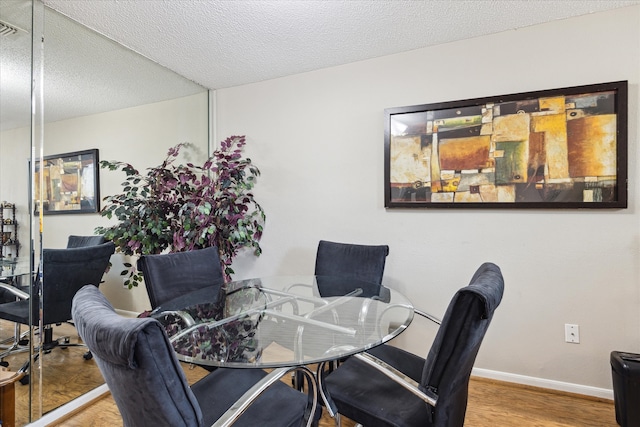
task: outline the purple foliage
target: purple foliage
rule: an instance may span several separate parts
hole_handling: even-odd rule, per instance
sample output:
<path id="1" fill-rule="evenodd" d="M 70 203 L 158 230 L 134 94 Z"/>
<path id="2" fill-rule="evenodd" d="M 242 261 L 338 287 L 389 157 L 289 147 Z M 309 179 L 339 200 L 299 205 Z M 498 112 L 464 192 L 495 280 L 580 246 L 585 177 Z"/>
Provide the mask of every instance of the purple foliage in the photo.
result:
<path id="1" fill-rule="evenodd" d="M 221 261 L 228 280 L 233 272 L 231 265 L 238 252 L 244 248 L 251 248 L 257 257 L 261 252 L 259 241 L 262 235 L 265 218 L 264 210 L 255 200 L 251 191 L 260 173 L 248 158 L 243 158 L 241 153 L 246 141 L 245 136 L 231 136 L 220 143 L 220 147 L 200 167 L 191 163 L 176 166 L 174 162 L 183 148 L 190 146 L 185 142 L 169 149 L 166 158 L 161 165 L 147 169 L 146 175 L 141 175 L 132 165 L 120 162 L 102 161 L 100 166 L 114 170 L 122 170 L 127 176 L 122 193 L 104 198 L 105 204 L 100 215 L 119 220 L 117 224 L 110 227 L 97 227 L 96 231 L 115 243 L 119 251 L 127 255 L 157 254 L 167 249 L 171 252 L 187 251 L 215 245 L 219 248 Z M 125 282 L 129 287 L 137 286 L 141 279 L 140 273 L 130 266 L 129 280 Z"/>

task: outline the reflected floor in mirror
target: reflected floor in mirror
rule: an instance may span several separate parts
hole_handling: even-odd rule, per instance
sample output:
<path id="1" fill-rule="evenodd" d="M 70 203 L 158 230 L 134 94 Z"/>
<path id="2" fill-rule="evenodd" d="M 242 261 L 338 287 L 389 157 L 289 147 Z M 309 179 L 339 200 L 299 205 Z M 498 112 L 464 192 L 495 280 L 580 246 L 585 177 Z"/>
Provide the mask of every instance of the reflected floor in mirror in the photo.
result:
<path id="1" fill-rule="evenodd" d="M 42 415 L 94 389 L 105 382 L 102 377 L 94 362 L 86 361 L 83 356 L 87 350 L 85 346 L 80 347 L 54 348 L 48 353 L 43 354 L 43 363 L 29 375 L 33 388 L 33 395 L 38 397 L 40 384 L 42 381 Z M 21 426 L 28 423 L 29 399 L 29 386 L 17 382 L 15 386 L 16 416 L 16 425 Z M 69 335 L 71 343 L 79 343 L 79 338 L 74 327 L 68 324 L 53 327 L 53 339 Z M 10 355 L 3 360 L 10 365 L 5 369 L 13 371 L 18 370 L 28 360 L 28 352 L 23 352 Z M 14 336 L 14 324 L 3 320 L 0 324 L 0 339 L 4 340 Z M 34 420 L 39 417 L 40 406 L 34 402 L 32 408 Z M 28 328 L 23 325 L 20 330 L 24 331 Z M 42 375 L 41 382 L 38 375 Z"/>
<path id="2" fill-rule="evenodd" d="M 616 427 L 613 401 L 553 392 L 536 388 L 477 378 L 472 378 L 470 385 L 469 403 L 465 423 L 466 427 L 511 427 L 515 425 L 522 427 Z M 46 413 L 102 384 L 103 380 L 93 360 L 85 360 L 82 356 L 87 350 L 83 347 L 64 349 L 57 348 L 45 355 L 45 362 L 42 369 L 44 394 L 42 412 Z M 117 407 L 109 394 L 56 425 L 69 427 L 119 427 L 123 425 Z M 16 425 L 23 426 L 28 420 L 28 387 L 18 383 L 16 387 Z M 186 376 L 191 385 L 206 374 L 207 370 L 183 363 Z M 77 331 L 70 325 L 62 325 L 54 328 L 54 336 L 70 335 L 72 343 L 78 341 Z M 18 369 L 26 359 L 26 352 L 5 359 L 10 363 L 9 369 Z M 13 323 L 0 322 L 0 339 L 13 335 Z M 324 412 L 319 427 L 332 427 L 336 423 Z M 343 418 L 342 426 L 353 427 L 355 423 Z M 39 379 L 32 379 L 36 394 Z"/>

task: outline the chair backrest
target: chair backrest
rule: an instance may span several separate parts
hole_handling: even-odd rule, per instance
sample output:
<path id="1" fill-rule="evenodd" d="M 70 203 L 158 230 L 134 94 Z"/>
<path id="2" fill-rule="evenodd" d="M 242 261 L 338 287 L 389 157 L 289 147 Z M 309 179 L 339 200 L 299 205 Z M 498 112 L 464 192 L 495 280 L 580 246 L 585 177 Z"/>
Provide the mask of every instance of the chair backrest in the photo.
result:
<path id="1" fill-rule="evenodd" d="M 356 279 L 381 285 L 383 277 L 386 258 L 389 253 L 389 247 L 386 245 L 364 245 L 340 243 L 321 240 L 318 245 L 315 268 L 315 275 L 339 277 Z"/>
<path id="2" fill-rule="evenodd" d="M 93 286 L 85 286 L 77 292 L 73 300 L 73 320 L 80 336 L 91 352 L 106 382 L 122 416 L 125 427 L 168 426 L 176 427 L 187 426 L 200 426 L 202 422 L 202 411 L 188 384 L 183 371 L 160 323 L 153 318 L 125 318 L 118 315 L 99 289 Z"/>
<path id="3" fill-rule="evenodd" d="M 184 252 L 141 256 L 138 261 L 138 268 L 143 274 L 145 284 L 152 308 L 155 308 L 183 294 L 204 288 L 212 287 L 214 292 L 218 292 L 224 280 L 219 254 L 217 246 Z"/>
<path id="4" fill-rule="evenodd" d="M 100 245 L 84 247 L 61 249 L 43 249 L 42 276 L 42 289 L 43 321 L 45 325 L 64 322 L 71 320 L 71 312 L 72 298 L 81 287 L 88 284 L 98 286 L 108 266 L 110 258 L 116 248 L 112 241 Z"/>
<path id="5" fill-rule="evenodd" d="M 438 402 L 433 411 L 433 426 L 463 426 L 467 403 L 469 378 L 475 359 L 482 341 L 493 316 L 494 311 L 501 301 L 504 289 L 504 281 L 499 267 L 491 263 L 483 263 L 475 273 L 469 285 L 459 290 L 450 302 L 426 360 L 421 379 L 421 387 L 435 391 L 438 396 Z"/>
<path id="6" fill-rule="evenodd" d="M 71 235 L 68 237 L 67 248 L 72 248 L 92 246 L 98 245 L 102 244 L 106 242 L 105 238 L 103 236 L 95 235 L 87 236 Z"/>

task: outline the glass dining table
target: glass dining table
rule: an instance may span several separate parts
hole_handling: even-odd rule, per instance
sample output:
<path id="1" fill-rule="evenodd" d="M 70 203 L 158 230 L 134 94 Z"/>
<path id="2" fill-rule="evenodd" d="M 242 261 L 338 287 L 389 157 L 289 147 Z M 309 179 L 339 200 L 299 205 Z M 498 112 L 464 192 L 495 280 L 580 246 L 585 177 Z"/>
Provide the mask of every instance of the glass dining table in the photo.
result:
<path id="1" fill-rule="evenodd" d="M 30 264 L 28 258 L 9 258 L 5 257 L 0 259 L 0 281 L 7 282 L 12 281 L 22 276 L 28 275 L 31 271 Z"/>
<path id="2" fill-rule="evenodd" d="M 387 342 L 405 330 L 413 320 L 414 308 L 408 299 L 399 292 L 379 285 L 353 279 L 325 276 L 276 276 L 235 281 L 225 284 L 219 291 L 214 286 L 186 294 L 156 308 L 151 315 L 163 324 L 179 360 L 190 363 L 207 366 L 242 368 L 281 368 L 317 364 L 319 369 L 324 363 L 341 359 Z"/>
<path id="3" fill-rule="evenodd" d="M 22 283 L 23 278 L 27 278 L 32 272 L 31 266 L 28 258 L 4 258 L 0 258 L 0 302 L 6 302 L 15 300 L 15 297 L 22 298 L 28 298 L 28 293 L 22 287 L 28 283 Z"/>

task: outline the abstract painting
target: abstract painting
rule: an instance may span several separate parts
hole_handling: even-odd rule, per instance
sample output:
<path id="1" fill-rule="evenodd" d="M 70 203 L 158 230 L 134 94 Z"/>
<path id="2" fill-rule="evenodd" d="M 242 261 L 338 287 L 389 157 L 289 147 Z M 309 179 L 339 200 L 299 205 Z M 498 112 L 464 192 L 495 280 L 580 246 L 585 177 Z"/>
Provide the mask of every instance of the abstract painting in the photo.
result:
<path id="1" fill-rule="evenodd" d="M 97 213 L 99 209 L 99 177 L 97 167 L 99 161 L 97 148 L 83 151 L 45 156 L 42 162 L 36 162 L 35 174 L 36 202 L 37 210 L 42 204 L 43 214 Z M 40 175 L 42 175 L 42 192 L 40 188 Z"/>
<path id="2" fill-rule="evenodd" d="M 385 109 L 385 207 L 474 208 L 627 208 L 627 81 L 614 82 L 466 100 Z"/>

